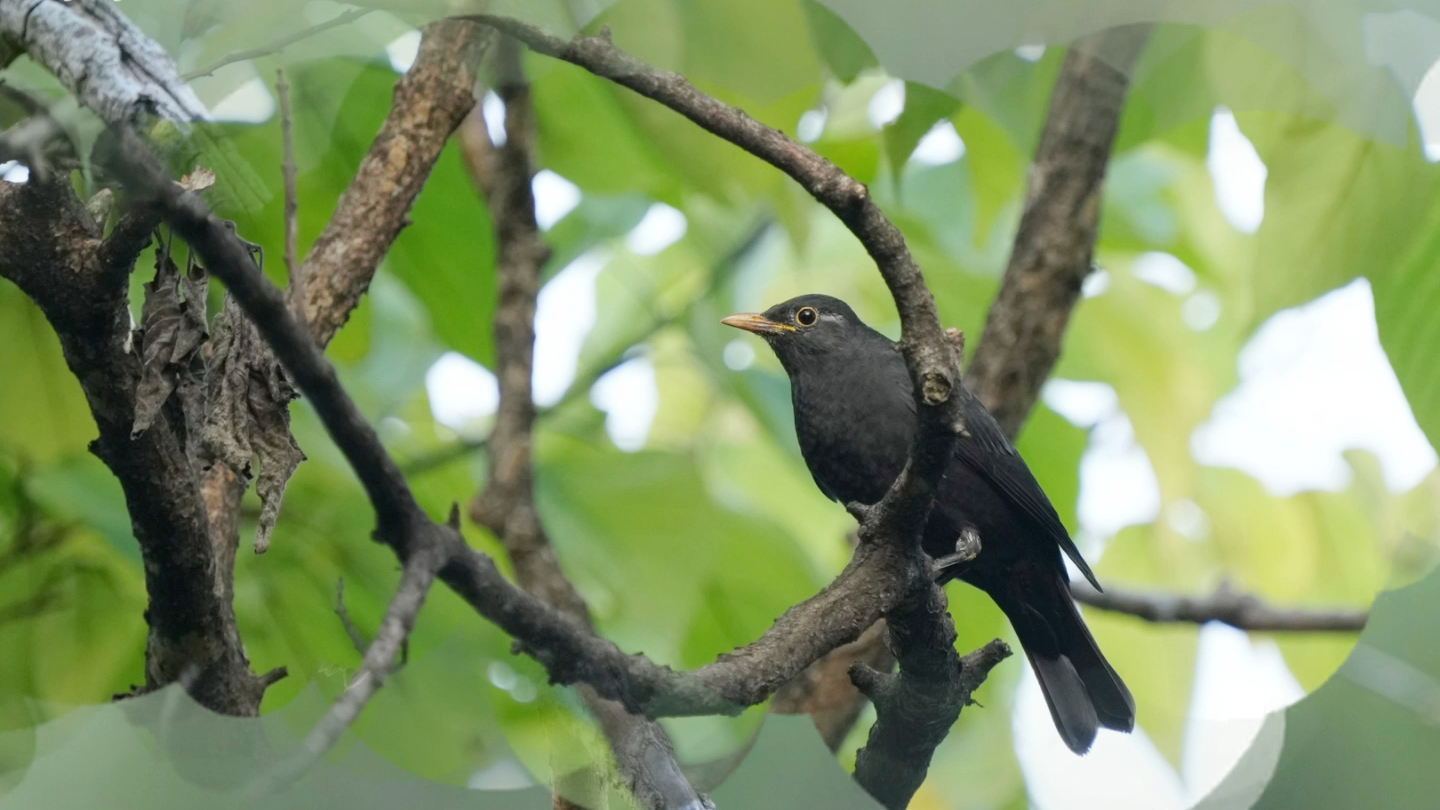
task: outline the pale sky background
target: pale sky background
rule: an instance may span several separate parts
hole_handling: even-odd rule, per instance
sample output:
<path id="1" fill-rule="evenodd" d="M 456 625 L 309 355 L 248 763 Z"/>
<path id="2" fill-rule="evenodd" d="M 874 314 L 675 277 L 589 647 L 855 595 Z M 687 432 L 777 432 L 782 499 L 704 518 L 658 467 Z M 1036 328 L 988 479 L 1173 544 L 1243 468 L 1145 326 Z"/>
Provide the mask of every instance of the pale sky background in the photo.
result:
<path id="1" fill-rule="evenodd" d="M 1190 446 L 1198 462 L 1241 469 L 1277 495 L 1345 487 L 1351 474 L 1340 453 L 1361 447 L 1378 455 L 1388 487 L 1403 492 L 1436 467 L 1436 453 L 1419 430 L 1378 340 L 1369 285 L 1363 278 L 1307 304 L 1275 314 L 1259 329 L 1238 357 L 1240 384 L 1217 404 L 1209 420 L 1194 432 Z M 1034 805 L 1042 810 L 1184 810 L 1213 788 L 1248 746 L 1265 715 L 1304 696 L 1272 642 L 1252 643 L 1244 633 L 1224 626 L 1203 627 L 1182 769 L 1170 767 L 1139 727 L 1132 736 L 1103 731 L 1091 755 L 1076 758 L 1061 743 L 1027 666 L 1012 718 L 1017 750 Z M 1162 513 L 1182 535 L 1203 536 L 1209 521 L 1194 502 L 1162 503 L 1152 467 L 1108 384 L 1056 379 L 1042 393 L 1047 405 L 1078 426 L 1090 429 L 1089 445 L 1081 461 L 1078 515 L 1089 554 L 1125 526 L 1152 522 Z M 596 318 L 595 281 L 613 253 L 598 248 L 576 259 L 545 286 L 538 301 L 534 388 L 537 404 L 558 403 L 573 381 L 581 347 Z M 1264 219 L 1265 167 L 1227 109 L 1217 108 L 1212 119 L 1208 161 L 1220 209 L 1233 228 L 1252 234 Z M 588 393 L 592 403 L 606 414 L 606 431 L 622 451 L 643 449 L 659 400 L 653 363 L 642 353 L 600 377 Z M 426 385 L 436 420 L 459 431 L 483 423 L 499 402 L 494 374 L 453 351 L 441 357 L 427 373 Z M 1137 261 L 1135 275 L 1183 299 L 1182 315 L 1191 329 L 1209 329 L 1220 315 L 1218 298 L 1196 288 L 1195 273 L 1173 256 L 1156 252 Z M 659 253 L 684 236 L 688 224 L 683 212 L 657 202 L 624 240 L 624 249 L 644 256 Z M 275 99 L 249 62 L 226 69 L 249 72 L 250 79 L 210 109 L 216 119 L 259 122 L 275 114 Z M 538 222 L 547 230 L 581 203 L 581 190 L 554 172 L 542 171 L 534 180 Z M 1415 95 L 1416 114 L 1432 160 L 1440 159 L 1440 70 L 1432 66 Z M 964 158 L 965 145 L 948 120 L 924 136 L 911 160 L 937 166 Z M 894 80 L 875 93 L 866 113 L 876 128 L 898 117 L 904 106 L 904 83 Z M 411 31 L 386 47 L 393 67 L 403 72 L 415 59 L 420 34 Z M 751 341 L 740 338 L 725 346 L 724 361 L 731 369 L 746 369 L 756 358 Z M 813 109 L 799 123 L 799 139 L 812 142 L 824 131 L 826 112 Z M 490 94 L 483 103 L 494 140 L 502 141 L 499 100 Z M 29 175 L 22 165 L 0 164 L 0 177 L 20 183 Z M 1103 295 L 1108 278 L 1102 271 L 1087 280 L 1085 295 Z M 1039 59 L 1045 46 L 1028 44 L 1015 52 L 1027 60 Z M 1343 370 L 1347 385 L 1333 386 L 1336 370 Z M 1326 409 L 1309 407 L 1324 392 Z"/>

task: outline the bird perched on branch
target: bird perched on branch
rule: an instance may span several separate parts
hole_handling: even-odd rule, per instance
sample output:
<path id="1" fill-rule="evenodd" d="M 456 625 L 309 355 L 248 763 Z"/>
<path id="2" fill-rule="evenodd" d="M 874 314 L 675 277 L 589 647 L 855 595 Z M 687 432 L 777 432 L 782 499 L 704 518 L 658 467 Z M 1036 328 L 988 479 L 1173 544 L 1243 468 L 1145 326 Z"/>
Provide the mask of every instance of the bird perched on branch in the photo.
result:
<path id="1" fill-rule="evenodd" d="M 961 383 L 964 429 L 939 483 L 922 542 L 927 554 L 943 562 L 938 582 L 958 578 L 986 592 L 1008 617 L 1034 670 L 1060 736 L 1077 755 L 1088 751 L 1100 726 L 1129 733 L 1134 727 L 1134 701 L 1126 686 L 1104 658 L 1071 597 L 1062 550 L 1098 590 L 1099 585 L 1031 471 L 989 413 Z M 862 322 L 845 302 L 824 295 L 805 295 L 781 303 L 760 314 L 731 315 L 721 322 L 760 335 L 774 351 L 790 378 L 796 431 L 805 461 L 819 489 L 833 501 L 871 505 L 880 501 L 904 467 L 918 426 L 912 383 L 898 345 Z"/>

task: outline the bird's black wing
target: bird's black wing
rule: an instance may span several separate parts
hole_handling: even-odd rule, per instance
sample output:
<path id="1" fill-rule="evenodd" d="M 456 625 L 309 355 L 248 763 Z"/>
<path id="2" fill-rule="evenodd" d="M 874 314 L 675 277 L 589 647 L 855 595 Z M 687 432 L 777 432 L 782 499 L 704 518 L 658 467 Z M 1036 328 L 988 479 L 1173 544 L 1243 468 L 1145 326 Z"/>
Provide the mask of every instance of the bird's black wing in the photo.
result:
<path id="1" fill-rule="evenodd" d="M 961 395 L 966 397 L 964 421 L 969 436 L 961 436 L 957 443 L 956 456 L 966 465 L 978 473 L 1016 507 L 1020 509 L 1052 538 L 1098 591 L 1102 588 L 1066 530 L 1054 508 L 1023 459 L 982 404 L 967 391 Z"/>

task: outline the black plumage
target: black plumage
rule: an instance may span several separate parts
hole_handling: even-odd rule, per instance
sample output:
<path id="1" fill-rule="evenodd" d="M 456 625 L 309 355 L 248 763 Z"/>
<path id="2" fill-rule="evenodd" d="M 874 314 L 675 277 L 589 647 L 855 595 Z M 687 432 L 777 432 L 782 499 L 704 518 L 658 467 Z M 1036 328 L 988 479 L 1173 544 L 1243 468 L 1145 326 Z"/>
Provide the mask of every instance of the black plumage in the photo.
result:
<path id="1" fill-rule="evenodd" d="M 924 550 L 934 558 L 954 557 L 965 540 L 979 534 L 979 556 L 943 569 L 940 581 L 958 578 L 986 592 L 1009 618 L 1039 681 L 1056 726 L 1067 745 L 1078 754 L 1089 750 L 1099 726 L 1129 732 L 1134 726 L 1134 701 L 1125 685 L 1104 658 L 1071 597 L 1062 550 L 1097 589 L 1099 585 L 1031 471 L 980 401 L 963 384 L 960 389 L 966 429 L 941 480 L 924 536 Z M 806 295 L 781 303 L 759 315 L 735 315 L 723 322 L 762 336 L 775 352 L 790 378 L 796 430 L 803 456 L 821 492 L 836 502 L 877 503 L 903 468 L 918 425 L 912 383 L 897 344 L 864 324 L 844 302 L 828 296 Z"/>

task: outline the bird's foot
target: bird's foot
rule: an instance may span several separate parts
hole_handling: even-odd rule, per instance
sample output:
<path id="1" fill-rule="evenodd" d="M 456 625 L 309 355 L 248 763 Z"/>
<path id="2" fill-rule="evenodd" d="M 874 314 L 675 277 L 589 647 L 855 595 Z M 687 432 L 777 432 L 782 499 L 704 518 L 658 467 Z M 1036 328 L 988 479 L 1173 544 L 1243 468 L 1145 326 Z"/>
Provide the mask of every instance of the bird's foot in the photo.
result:
<path id="1" fill-rule="evenodd" d="M 935 578 L 948 577 L 953 576 L 953 569 L 960 567 L 974 560 L 979 554 L 981 550 L 981 540 L 978 532 L 972 527 L 967 526 L 961 530 L 955 545 L 955 553 L 936 558 L 932 562 L 932 571 Z"/>

